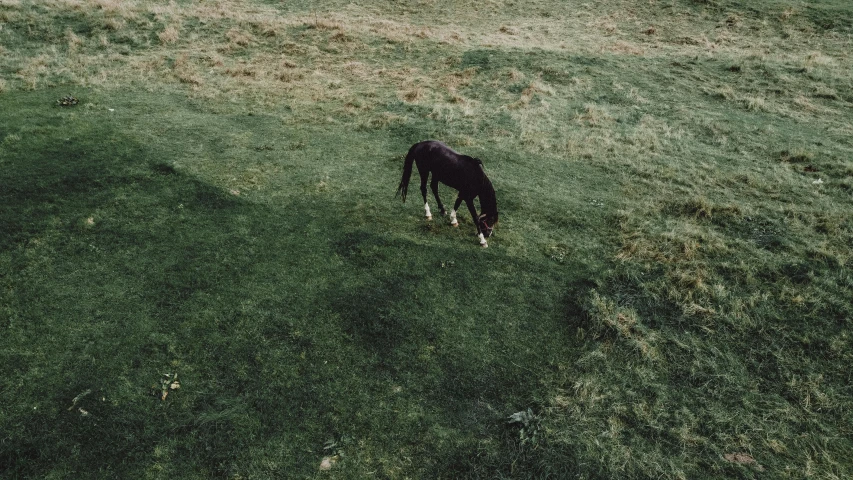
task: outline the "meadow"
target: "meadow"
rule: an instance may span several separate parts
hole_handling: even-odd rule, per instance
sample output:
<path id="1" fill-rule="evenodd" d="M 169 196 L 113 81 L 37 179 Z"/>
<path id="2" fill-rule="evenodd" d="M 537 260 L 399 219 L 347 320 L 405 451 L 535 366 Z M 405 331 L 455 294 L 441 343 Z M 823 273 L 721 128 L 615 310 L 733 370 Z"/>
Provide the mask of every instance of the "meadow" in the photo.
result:
<path id="1" fill-rule="evenodd" d="M 849 1 L 755 0 L 472 1 L 0 0 L 0 478 L 303 478 L 844 479 L 853 476 L 853 15 Z M 467 213 L 455 229 L 440 215 L 427 222 L 415 188 L 405 204 L 394 196 L 408 146 L 425 139 L 440 139 L 458 151 L 481 158 L 497 192 L 501 220 L 487 248 L 479 248 Z M 443 201 L 450 204 L 456 193 L 442 186 Z"/>

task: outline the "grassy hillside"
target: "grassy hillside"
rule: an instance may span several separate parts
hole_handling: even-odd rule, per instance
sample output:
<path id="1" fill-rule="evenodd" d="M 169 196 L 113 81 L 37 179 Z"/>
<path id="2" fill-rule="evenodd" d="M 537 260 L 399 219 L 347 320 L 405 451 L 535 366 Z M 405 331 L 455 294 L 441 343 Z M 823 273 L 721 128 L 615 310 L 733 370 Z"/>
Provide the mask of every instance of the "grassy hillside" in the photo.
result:
<path id="1" fill-rule="evenodd" d="M 853 475 L 853 273 L 853 6 L 844 1 L 759 0 L 557 1 L 269 1 L 0 0 L 0 478 L 847 478 Z M 430 137 L 483 160 L 498 194 L 501 222 L 487 250 L 479 247 L 466 214 L 457 230 L 440 218 L 426 222 L 416 194 L 405 205 L 393 197 L 407 147 Z M 80 103 L 63 107 L 57 101 L 69 94 Z M 443 187 L 445 204 L 456 194 Z"/>

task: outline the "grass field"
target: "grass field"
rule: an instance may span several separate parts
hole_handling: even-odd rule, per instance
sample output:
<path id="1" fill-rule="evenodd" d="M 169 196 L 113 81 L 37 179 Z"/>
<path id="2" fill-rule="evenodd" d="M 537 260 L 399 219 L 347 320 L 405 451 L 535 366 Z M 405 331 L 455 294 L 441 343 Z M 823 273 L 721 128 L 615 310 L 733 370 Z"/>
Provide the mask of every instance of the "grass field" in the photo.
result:
<path id="1" fill-rule="evenodd" d="M 848 0 L 420 1 L 0 0 L 0 478 L 316 478 L 841 479 L 853 477 L 853 12 Z M 467 214 L 457 230 L 438 217 L 427 223 L 415 190 L 405 205 L 394 197 L 407 147 L 424 139 L 441 139 L 458 151 L 482 158 L 497 192 L 501 221 L 486 250 L 479 247 Z M 66 94 L 78 98 L 78 105 L 59 106 Z"/>

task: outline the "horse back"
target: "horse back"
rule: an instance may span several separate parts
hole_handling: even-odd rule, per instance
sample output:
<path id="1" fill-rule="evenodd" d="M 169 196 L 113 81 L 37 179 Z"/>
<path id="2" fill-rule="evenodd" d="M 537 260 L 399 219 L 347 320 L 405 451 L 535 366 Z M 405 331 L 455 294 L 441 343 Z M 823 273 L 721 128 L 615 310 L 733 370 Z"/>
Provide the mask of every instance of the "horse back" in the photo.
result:
<path id="1" fill-rule="evenodd" d="M 432 174 L 434 179 L 460 191 L 463 195 L 468 194 L 476 196 L 485 176 L 482 161 L 476 158 L 460 154 L 456 152 L 442 142 L 431 140 L 418 143 L 411 147 L 409 154 L 414 156 L 418 169 L 422 175 Z"/>

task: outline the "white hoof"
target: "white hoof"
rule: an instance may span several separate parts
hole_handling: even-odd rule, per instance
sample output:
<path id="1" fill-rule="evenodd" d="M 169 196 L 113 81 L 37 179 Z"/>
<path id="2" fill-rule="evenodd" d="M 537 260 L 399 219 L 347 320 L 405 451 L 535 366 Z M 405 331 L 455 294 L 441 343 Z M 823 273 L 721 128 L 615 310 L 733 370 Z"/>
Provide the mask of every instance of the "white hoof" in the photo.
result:
<path id="1" fill-rule="evenodd" d="M 458 227 L 459 223 L 458 225 L 458 222 L 452 222 L 450 225 L 453 227 Z"/>
<path id="2" fill-rule="evenodd" d="M 424 218 L 428 221 L 431 221 L 432 220 L 432 216 L 430 215 L 429 215 Z"/>

